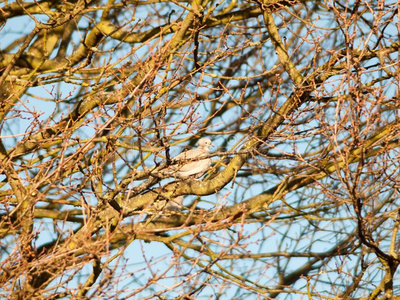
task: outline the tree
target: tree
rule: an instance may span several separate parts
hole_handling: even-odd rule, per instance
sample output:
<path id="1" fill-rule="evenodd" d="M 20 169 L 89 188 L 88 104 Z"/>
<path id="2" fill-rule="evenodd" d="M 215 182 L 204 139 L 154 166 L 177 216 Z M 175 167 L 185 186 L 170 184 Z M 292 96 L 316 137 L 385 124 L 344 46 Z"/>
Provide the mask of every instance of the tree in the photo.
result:
<path id="1" fill-rule="evenodd" d="M 0 153 L 1 295 L 8 298 L 119 297 L 198 299 L 203 298 L 243 299 L 247 297 L 271 299 L 388 299 L 400 294 L 398 265 L 400 216 L 399 183 L 399 8 L 396 1 L 298 1 L 294 0 L 244 1 L 134 1 L 46 0 L 31 1 L 1 1 L 0 111 L 1 129 Z M 173 158 L 183 150 L 195 147 L 197 140 L 209 137 L 214 145 L 210 155 L 212 166 L 201 179 L 168 177 L 163 170 L 177 164 Z M 169 210 L 166 205 L 182 195 L 185 208 Z"/>

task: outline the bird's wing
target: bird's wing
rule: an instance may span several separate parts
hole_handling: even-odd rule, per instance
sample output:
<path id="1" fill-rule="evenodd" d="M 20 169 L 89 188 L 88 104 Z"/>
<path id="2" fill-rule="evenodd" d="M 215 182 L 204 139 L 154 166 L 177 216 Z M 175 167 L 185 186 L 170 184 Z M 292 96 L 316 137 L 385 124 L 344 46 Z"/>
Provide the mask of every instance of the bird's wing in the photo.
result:
<path id="1" fill-rule="evenodd" d="M 177 173 L 178 177 L 183 178 L 185 178 L 192 175 L 196 175 L 200 176 L 204 174 L 209 168 L 211 164 L 211 160 L 209 159 L 204 159 L 186 164 L 178 169 Z"/>
<path id="2" fill-rule="evenodd" d="M 210 153 L 204 149 L 198 149 L 198 148 L 183 152 L 178 155 L 174 158 L 175 163 L 168 168 L 164 173 L 169 175 L 176 174 L 178 177 L 183 178 L 187 177 L 191 175 L 204 173 L 209 167 L 212 161 L 208 158 L 202 158 Z"/>
<path id="3" fill-rule="evenodd" d="M 181 153 L 174 158 L 176 160 L 188 160 L 193 159 L 198 157 L 203 156 L 207 154 L 207 152 L 201 149 L 193 149 Z"/>

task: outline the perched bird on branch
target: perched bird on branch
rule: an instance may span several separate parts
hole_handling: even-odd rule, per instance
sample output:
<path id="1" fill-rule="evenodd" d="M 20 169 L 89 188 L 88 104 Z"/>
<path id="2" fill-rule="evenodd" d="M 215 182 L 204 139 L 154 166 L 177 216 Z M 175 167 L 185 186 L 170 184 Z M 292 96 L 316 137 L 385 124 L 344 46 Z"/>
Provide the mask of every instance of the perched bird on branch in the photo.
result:
<path id="1" fill-rule="evenodd" d="M 201 138 L 198 143 L 198 147 L 181 153 L 173 159 L 174 164 L 163 170 L 160 172 L 164 175 L 185 179 L 190 178 L 199 178 L 210 168 L 211 164 L 211 159 L 206 157 L 209 155 L 212 144 L 210 139 L 206 138 Z"/>

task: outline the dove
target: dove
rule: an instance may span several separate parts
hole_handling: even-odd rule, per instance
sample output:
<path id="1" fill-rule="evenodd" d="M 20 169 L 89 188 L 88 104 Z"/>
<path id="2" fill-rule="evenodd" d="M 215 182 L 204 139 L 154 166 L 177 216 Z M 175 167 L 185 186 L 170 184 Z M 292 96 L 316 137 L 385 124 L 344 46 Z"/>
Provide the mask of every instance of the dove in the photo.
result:
<path id="1" fill-rule="evenodd" d="M 199 178 L 210 168 L 211 164 L 211 158 L 198 159 L 207 156 L 210 152 L 211 140 L 207 138 L 203 138 L 199 140 L 197 149 L 192 149 L 184 152 L 173 158 L 177 163 L 169 167 L 165 170 L 163 170 L 163 174 L 180 178 L 185 179 L 190 177 Z"/>

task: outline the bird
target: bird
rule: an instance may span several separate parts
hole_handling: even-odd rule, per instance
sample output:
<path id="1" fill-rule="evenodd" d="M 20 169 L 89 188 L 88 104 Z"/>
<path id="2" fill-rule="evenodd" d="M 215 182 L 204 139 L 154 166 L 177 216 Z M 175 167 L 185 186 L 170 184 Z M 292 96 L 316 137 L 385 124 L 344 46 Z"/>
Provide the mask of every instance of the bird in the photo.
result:
<path id="1" fill-rule="evenodd" d="M 170 166 L 166 169 L 162 170 L 162 174 L 165 175 L 177 177 L 182 179 L 193 178 L 199 178 L 210 168 L 211 164 L 211 159 L 206 157 L 210 153 L 210 149 L 212 145 L 210 138 L 201 138 L 198 143 L 198 147 L 181 153 L 172 159 L 177 163 Z M 204 159 L 198 159 L 204 157 Z"/>

